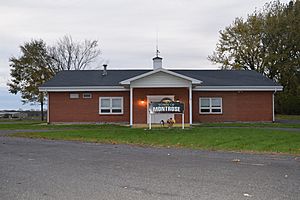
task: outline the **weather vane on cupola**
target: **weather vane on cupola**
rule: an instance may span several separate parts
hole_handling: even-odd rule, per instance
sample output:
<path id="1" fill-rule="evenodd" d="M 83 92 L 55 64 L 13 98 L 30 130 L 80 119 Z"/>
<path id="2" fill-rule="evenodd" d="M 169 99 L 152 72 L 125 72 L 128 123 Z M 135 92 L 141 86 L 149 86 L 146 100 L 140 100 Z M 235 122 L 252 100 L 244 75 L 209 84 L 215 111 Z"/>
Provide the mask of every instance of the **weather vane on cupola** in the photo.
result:
<path id="1" fill-rule="evenodd" d="M 156 48 L 156 57 L 159 57 L 160 51 L 158 49 L 158 45 Z"/>
<path id="2" fill-rule="evenodd" d="M 158 48 L 158 30 L 156 33 L 156 57 L 159 57 L 160 52 Z"/>
<path id="3" fill-rule="evenodd" d="M 158 31 L 156 34 L 156 57 L 155 57 L 151 60 L 153 60 L 153 68 L 154 70 L 159 69 L 163 68 L 162 67 L 162 59 L 163 58 L 159 57 L 160 52 L 158 48 Z"/>

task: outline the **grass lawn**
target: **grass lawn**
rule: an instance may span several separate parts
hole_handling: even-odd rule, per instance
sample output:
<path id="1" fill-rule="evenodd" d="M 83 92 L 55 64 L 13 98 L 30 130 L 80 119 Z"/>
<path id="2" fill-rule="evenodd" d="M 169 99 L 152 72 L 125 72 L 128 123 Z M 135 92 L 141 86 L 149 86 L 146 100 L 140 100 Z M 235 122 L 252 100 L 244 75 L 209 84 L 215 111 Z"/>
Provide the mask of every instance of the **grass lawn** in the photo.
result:
<path id="1" fill-rule="evenodd" d="M 54 130 L 61 129 L 90 129 L 99 128 L 99 126 L 107 126 L 109 125 L 89 124 L 75 124 L 67 125 L 69 124 L 55 125 L 49 125 L 46 123 L 41 123 L 41 121 L 21 121 L 11 122 L 11 121 L 7 123 L 2 121 L 0 124 L 0 130 L 4 130 L 25 129 L 56 129 Z M 289 124 L 277 123 L 200 123 L 202 124 L 194 125 L 194 127 L 242 127 L 273 128 L 299 128 L 300 130 L 300 124 L 293 123 Z"/>
<path id="2" fill-rule="evenodd" d="M 179 128 L 174 128 L 170 129 L 164 128 L 158 128 L 150 130 L 139 128 L 131 128 L 123 126 L 111 125 L 41 125 L 36 123 L 28 124 L 0 124 L 0 129 L 46 129 L 50 132 L 17 133 L 10 136 L 20 137 L 41 138 L 59 140 L 72 140 L 88 142 L 93 142 L 117 144 L 130 144 L 161 147 L 173 147 L 199 149 L 212 150 L 238 151 L 247 152 L 262 152 L 275 153 L 300 154 L 300 133 L 296 131 L 275 130 L 271 129 L 264 129 L 265 126 L 260 125 L 260 128 L 252 127 L 240 127 L 236 123 L 234 128 L 227 127 L 223 128 L 213 127 L 215 124 L 210 124 L 212 127 L 197 126 L 183 130 Z"/>
<path id="3" fill-rule="evenodd" d="M 194 126 L 205 127 L 240 127 L 265 128 L 299 128 L 300 130 L 300 123 L 291 123 L 287 124 L 281 123 L 202 123 Z"/>
<path id="4" fill-rule="evenodd" d="M 299 120 L 300 122 L 300 115 L 276 115 L 275 119 L 276 117 L 276 119 L 291 120 Z"/>
<path id="5" fill-rule="evenodd" d="M 70 125 L 66 124 L 58 125 L 49 125 L 46 123 L 45 122 L 41 123 L 41 121 L 28 121 L 24 122 L 14 122 L 6 123 L 4 122 L 0 123 L 0 130 L 14 130 L 21 129 L 40 130 L 58 130 L 63 129 L 61 130 L 68 129 L 91 129 L 98 128 L 101 126 L 105 127 L 107 125 L 89 124 L 74 124 Z"/>

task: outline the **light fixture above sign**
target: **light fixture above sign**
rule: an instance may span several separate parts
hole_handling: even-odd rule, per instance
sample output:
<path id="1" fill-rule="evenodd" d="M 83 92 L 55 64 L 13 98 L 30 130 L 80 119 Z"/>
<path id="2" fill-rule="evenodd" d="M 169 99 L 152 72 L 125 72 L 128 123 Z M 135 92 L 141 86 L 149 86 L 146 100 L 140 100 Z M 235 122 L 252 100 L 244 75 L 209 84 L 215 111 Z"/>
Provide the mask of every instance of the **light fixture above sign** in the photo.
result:
<path id="1" fill-rule="evenodd" d="M 143 106 L 146 105 L 146 101 L 142 99 L 143 100 L 139 100 L 139 105 Z"/>

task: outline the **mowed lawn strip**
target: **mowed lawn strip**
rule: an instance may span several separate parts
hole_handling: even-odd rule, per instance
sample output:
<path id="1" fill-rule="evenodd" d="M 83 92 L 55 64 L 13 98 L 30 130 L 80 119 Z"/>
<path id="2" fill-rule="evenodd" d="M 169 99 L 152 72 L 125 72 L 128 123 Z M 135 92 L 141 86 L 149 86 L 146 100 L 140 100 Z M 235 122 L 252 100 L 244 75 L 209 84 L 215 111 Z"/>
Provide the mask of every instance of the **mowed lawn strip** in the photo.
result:
<path id="1" fill-rule="evenodd" d="M 107 124 L 59 124 L 61 125 L 55 124 L 50 124 L 38 122 L 25 122 L 19 121 L 21 122 L 8 123 L 10 122 L 1 122 L 0 125 L 0 130 L 8 130 L 27 129 L 42 130 L 46 129 L 48 130 L 69 129 L 97 129 L 102 128 L 108 126 L 108 127 L 112 125 Z M 280 123 L 202 123 L 197 125 L 192 125 L 195 127 L 249 127 L 256 128 L 254 127 L 263 128 L 295 128 L 300 129 L 300 123 L 292 123 L 288 124 Z"/>
<path id="2" fill-rule="evenodd" d="M 288 120 L 299 120 L 300 122 L 300 115 L 276 115 L 276 119 L 283 120 L 281 119 Z"/>
<path id="3" fill-rule="evenodd" d="M 57 125 L 59 124 L 53 125 L 45 123 L 37 122 L 21 122 L 7 123 L 3 122 L 1 123 L 0 124 L 0 130 L 20 130 L 24 129 L 29 130 L 58 130 L 63 129 L 61 130 L 68 129 L 99 129 L 104 128 L 107 126 L 112 126 L 103 124 L 99 125 L 100 124 L 63 124 Z"/>
<path id="4" fill-rule="evenodd" d="M 87 142 L 109 143 L 116 144 L 129 144 L 164 147 L 177 147 L 197 149 L 234 151 L 251 152 L 285 153 L 292 154 L 300 154 L 300 133 L 294 131 L 274 130 L 250 128 L 225 128 L 195 127 L 183 130 L 179 128 L 166 129 L 168 128 L 147 130 L 142 128 L 131 128 L 122 126 L 106 125 L 96 125 L 98 126 L 86 128 L 83 126 L 72 129 L 59 130 L 47 132 L 17 133 L 11 136 L 21 137 L 40 138 L 59 140 L 73 140 Z"/>
<path id="5" fill-rule="evenodd" d="M 281 123 L 234 123 L 227 122 L 223 123 L 203 123 L 194 125 L 194 126 L 205 127 L 251 127 L 256 128 L 254 127 L 261 128 L 295 128 L 300 129 L 300 123 L 291 123 L 287 124 Z"/>

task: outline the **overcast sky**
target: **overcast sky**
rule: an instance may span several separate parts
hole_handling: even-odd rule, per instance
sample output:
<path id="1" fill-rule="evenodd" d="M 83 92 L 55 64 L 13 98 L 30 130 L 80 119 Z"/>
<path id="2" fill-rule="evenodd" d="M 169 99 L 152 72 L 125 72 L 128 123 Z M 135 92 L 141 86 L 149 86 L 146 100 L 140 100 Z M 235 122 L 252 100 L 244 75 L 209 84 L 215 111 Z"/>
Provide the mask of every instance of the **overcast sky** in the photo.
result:
<path id="1" fill-rule="evenodd" d="M 208 1 L 194 0 L 91 0 L 87 1 L 81 0 L 0 0 L 0 109 L 37 108 L 22 105 L 19 96 L 12 95 L 7 92 L 6 84 L 9 80 L 9 56 L 20 56 L 19 46 L 32 39 L 43 39 L 47 44 L 51 45 L 64 35 L 71 35 L 74 40 L 94 39 L 98 40 L 102 52 L 101 59 L 109 60 L 109 69 L 151 68 L 156 44 L 156 31 L 159 36 L 159 47 L 165 68 L 204 69 L 215 69 L 219 66 L 212 65 L 207 59 L 214 49 L 219 37 L 218 32 L 231 24 L 235 17 L 245 17 L 257 8 L 262 8 L 267 0 L 212 0 Z M 92 67 L 99 66 L 100 61 Z"/>

